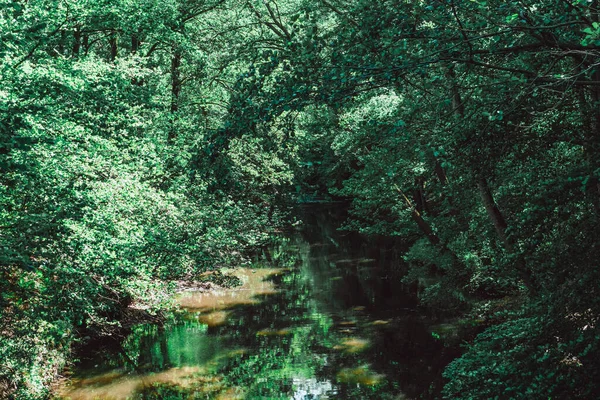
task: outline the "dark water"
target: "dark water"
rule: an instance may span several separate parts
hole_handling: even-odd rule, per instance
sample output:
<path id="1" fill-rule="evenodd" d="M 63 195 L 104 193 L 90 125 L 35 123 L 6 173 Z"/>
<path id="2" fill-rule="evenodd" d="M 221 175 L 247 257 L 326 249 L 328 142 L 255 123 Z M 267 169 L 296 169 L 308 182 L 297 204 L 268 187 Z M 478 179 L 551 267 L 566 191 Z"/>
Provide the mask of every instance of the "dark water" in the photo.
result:
<path id="1" fill-rule="evenodd" d="M 429 327 L 428 319 L 417 310 L 415 297 L 401 282 L 404 269 L 398 253 L 399 244 L 337 232 L 343 213 L 338 207 L 307 206 L 300 211 L 304 223 L 255 265 L 237 273 L 245 284 L 236 292 L 183 297 L 181 301 L 189 310 L 181 319 L 161 327 L 154 325 L 138 325 L 123 343 L 108 341 L 83 350 L 81 362 L 60 392 L 64 399 L 205 399 L 394 399 L 435 398 L 441 388 L 441 370 L 456 354 L 456 349 L 446 348 Z"/>

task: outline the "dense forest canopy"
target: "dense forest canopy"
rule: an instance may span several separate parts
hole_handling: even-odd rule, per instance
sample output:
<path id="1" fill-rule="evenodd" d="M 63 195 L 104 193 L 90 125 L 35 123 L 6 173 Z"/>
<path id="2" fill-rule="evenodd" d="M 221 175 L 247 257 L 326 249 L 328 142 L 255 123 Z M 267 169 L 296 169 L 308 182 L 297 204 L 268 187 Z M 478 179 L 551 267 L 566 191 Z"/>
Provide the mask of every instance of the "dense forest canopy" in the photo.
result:
<path id="1" fill-rule="evenodd" d="M 600 395 L 599 332 L 600 245 L 600 5 L 597 0 L 491 1 L 475 0 L 206 0 L 139 1 L 135 0 L 0 0 L 0 361 L 0 392 L 17 399 L 46 398 L 50 384 L 64 367 L 71 344 L 87 332 L 101 332 L 117 322 L 122 308 L 134 302 L 153 311 L 165 307 L 173 280 L 192 279 L 208 269 L 241 264 L 268 242 L 273 232 L 288 223 L 286 211 L 291 203 L 317 198 L 351 200 L 351 216 L 344 229 L 401 238 L 411 246 L 404 256 L 411 268 L 404 281 L 417 283 L 422 305 L 442 315 L 476 315 L 489 321 L 487 327 L 446 370 L 444 396 L 453 399 L 516 398 L 595 398 Z M 508 298 L 506 309 L 492 308 L 490 300 Z"/>

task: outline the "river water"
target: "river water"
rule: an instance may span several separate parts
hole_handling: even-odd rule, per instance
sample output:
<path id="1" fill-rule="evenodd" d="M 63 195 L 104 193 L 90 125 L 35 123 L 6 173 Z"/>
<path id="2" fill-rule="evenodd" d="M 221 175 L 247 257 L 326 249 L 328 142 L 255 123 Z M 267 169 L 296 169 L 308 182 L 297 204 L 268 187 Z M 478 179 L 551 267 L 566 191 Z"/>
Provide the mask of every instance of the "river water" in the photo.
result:
<path id="1" fill-rule="evenodd" d="M 196 292 L 180 295 L 179 302 L 186 311 L 173 321 L 162 325 L 144 324 L 133 327 L 128 337 L 122 342 L 107 340 L 81 349 L 79 362 L 57 393 L 59 398 L 76 400 L 167 399 L 392 399 L 435 398 L 443 384 L 440 371 L 456 354 L 456 349 L 444 346 L 427 318 L 417 309 L 415 296 L 401 281 L 404 268 L 395 243 L 340 232 L 336 229 L 343 218 L 343 208 L 334 206 L 305 206 L 299 211 L 303 223 L 253 265 L 232 271 L 244 284 L 238 288 L 207 293 Z"/>

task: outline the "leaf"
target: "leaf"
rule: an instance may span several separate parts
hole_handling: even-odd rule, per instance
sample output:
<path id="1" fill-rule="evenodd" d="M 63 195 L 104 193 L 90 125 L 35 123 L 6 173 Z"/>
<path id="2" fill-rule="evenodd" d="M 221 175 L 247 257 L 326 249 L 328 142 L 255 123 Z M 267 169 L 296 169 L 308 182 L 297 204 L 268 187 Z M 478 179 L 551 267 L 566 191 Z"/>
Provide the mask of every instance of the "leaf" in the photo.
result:
<path id="1" fill-rule="evenodd" d="M 507 16 L 505 20 L 506 20 L 506 23 L 511 23 L 515 21 L 519 18 L 519 15 L 517 14 L 514 14 Z"/>

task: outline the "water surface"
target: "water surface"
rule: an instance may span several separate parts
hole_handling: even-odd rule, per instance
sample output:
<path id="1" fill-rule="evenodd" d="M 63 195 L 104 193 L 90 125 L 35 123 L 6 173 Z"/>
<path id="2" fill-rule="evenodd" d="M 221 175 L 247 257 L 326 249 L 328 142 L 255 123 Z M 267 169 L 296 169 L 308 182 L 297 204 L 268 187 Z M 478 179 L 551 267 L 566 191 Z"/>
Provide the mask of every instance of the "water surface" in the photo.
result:
<path id="1" fill-rule="evenodd" d="M 362 238 L 356 235 L 337 232 L 341 211 L 336 207 L 311 206 L 301 210 L 304 223 L 252 267 L 234 270 L 244 285 L 233 290 L 185 294 L 178 300 L 187 311 L 176 321 L 161 326 L 149 324 L 135 326 L 124 342 L 108 341 L 82 351 L 82 360 L 59 393 L 62 398 L 75 400 L 106 399 L 392 399 L 434 398 L 441 386 L 440 370 L 455 354 L 455 350 L 447 348 L 431 333 L 426 319 L 416 308 L 415 296 L 400 282 L 404 269 L 397 250 L 399 245 L 388 241 Z"/>

